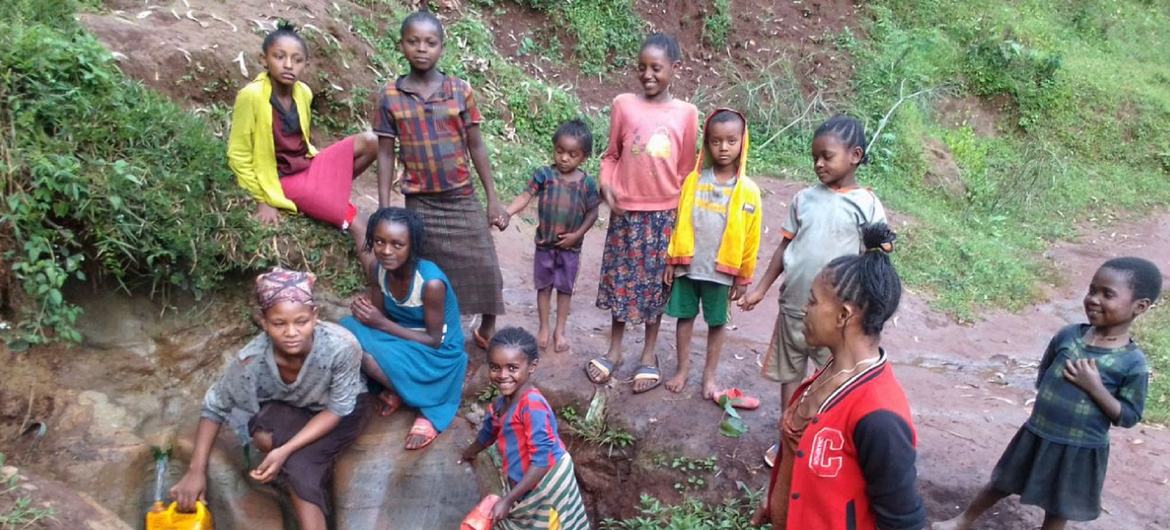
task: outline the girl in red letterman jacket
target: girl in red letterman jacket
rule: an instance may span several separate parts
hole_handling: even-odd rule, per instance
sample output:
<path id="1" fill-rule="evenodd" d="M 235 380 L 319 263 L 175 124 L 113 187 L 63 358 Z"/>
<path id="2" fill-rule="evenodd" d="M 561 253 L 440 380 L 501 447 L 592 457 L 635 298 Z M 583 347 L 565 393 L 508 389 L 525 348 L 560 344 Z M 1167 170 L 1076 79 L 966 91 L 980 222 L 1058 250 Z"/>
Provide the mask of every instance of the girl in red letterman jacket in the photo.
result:
<path id="1" fill-rule="evenodd" d="M 758 523 L 771 521 L 776 530 L 918 530 L 926 525 L 925 511 L 916 486 L 916 437 L 907 400 L 880 345 L 881 329 L 897 308 L 901 292 L 901 284 L 888 256 L 895 236 L 884 223 L 863 227 L 864 253 L 833 260 L 814 280 L 805 318 L 806 338 L 810 346 L 827 347 L 833 353 L 830 363 L 799 387 L 783 414 L 781 454 L 772 475 L 769 491 L 754 521 Z"/>

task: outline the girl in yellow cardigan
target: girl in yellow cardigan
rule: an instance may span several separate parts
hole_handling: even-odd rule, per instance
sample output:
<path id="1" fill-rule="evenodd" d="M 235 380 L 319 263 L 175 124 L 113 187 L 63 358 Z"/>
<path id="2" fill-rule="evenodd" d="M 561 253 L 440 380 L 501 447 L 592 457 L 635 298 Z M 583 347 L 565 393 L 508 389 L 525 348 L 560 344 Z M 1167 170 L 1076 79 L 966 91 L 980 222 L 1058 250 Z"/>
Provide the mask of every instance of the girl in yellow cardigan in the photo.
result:
<path id="1" fill-rule="evenodd" d="M 363 231 L 363 223 L 351 223 L 358 212 L 349 201 L 353 180 L 376 160 L 377 139 L 371 132 L 363 132 L 344 139 L 319 152 L 312 144 L 310 134 L 311 90 L 299 78 L 308 61 L 308 46 L 291 24 L 284 22 L 264 38 L 262 45 L 262 61 L 266 69 L 239 91 L 233 110 L 227 160 L 240 185 L 258 202 L 255 218 L 266 224 L 278 224 L 278 209 L 303 213 L 310 217 L 350 231 Z M 364 240 L 364 234 L 355 234 L 359 241 Z"/>
<path id="2" fill-rule="evenodd" d="M 708 119 L 704 130 L 703 155 L 682 186 L 675 227 L 669 243 L 664 281 L 672 290 L 665 313 L 677 319 L 678 372 L 664 385 L 672 392 L 681 392 L 686 385 L 690 361 L 690 346 L 695 318 L 701 309 L 708 326 L 707 357 L 702 380 L 702 394 L 705 399 L 718 399 L 723 393 L 714 381 L 724 338 L 724 327 L 729 319 L 729 300 L 738 300 L 750 283 L 756 266 L 762 218 L 762 207 L 759 187 L 745 174 L 748 146 L 747 121 L 741 113 L 728 109 L 717 109 Z M 746 400 L 737 400 L 736 405 L 749 405 Z M 702 167 L 709 160 L 710 167 Z"/>

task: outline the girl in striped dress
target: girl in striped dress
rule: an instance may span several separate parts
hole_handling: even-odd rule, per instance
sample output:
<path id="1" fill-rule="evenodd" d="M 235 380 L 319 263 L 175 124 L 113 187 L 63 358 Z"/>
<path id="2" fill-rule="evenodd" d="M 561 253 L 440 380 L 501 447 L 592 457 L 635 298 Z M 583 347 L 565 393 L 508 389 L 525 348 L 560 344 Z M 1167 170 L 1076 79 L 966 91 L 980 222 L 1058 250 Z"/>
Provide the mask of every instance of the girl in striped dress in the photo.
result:
<path id="1" fill-rule="evenodd" d="M 508 530 L 555 529 L 566 530 L 589 530 L 590 526 L 578 486 L 571 458 L 558 434 L 556 417 L 550 405 L 530 381 L 539 361 L 539 351 L 535 338 L 528 332 L 515 326 L 500 330 L 491 340 L 488 349 L 489 374 L 502 395 L 490 406 L 477 440 L 463 452 L 462 459 L 469 462 L 494 442 L 501 456 L 501 473 L 506 477 L 507 491 L 491 510 L 493 528 Z"/>

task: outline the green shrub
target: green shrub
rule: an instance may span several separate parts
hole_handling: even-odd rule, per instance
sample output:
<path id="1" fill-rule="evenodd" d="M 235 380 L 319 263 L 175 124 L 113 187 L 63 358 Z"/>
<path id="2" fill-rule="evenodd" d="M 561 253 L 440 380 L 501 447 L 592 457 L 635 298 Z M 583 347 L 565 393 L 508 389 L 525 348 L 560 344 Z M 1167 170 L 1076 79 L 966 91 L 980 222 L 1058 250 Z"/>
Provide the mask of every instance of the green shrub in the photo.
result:
<path id="1" fill-rule="evenodd" d="M 645 23 L 635 12 L 632 0 L 518 0 L 518 3 L 547 14 L 555 25 L 570 33 L 575 41 L 573 51 L 580 69 L 587 74 L 596 75 L 608 72 L 614 68 L 631 64 L 645 29 Z"/>
<path id="2" fill-rule="evenodd" d="M 712 8 L 704 17 L 703 36 L 704 43 L 712 47 L 721 48 L 727 44 L 727 38 L 731 28 L 731 18 L 730 13 L 731 9 L 730 0 L 714 0 Z"/>
<path id="3" fill-rule="evenodd" d="M 9 5 L 0 26 L 0 186 L 6 191 L 0 209 L 0 232 L 7 242 L 0 259 L 12 272 L 8 310 L 16 320 L 15 328 L 5 331 L 7 341 L 19 348 L 52 335 L 71 340 L 81 339 L 73 325 L 81 312 L 62 296 L 66 282 L 95 274 L 129 288 L 149 286 L 152 293 L 176 287 L 199 294 L 214 288 L 225 274 L 280 263 L 316 269 L 330 280 L 352 275 L 352 267 L 323 265 L 327 257 L 344 264 L 348 246 L 340 234 L 303 219 L 286 219 L 279 236 L 260 228 L 249 218 L 255 203 L 240 190 L 225 165 L 225 144 L 209 132 L 207 123 L 120 75 L 108 52 L 73 21 L 71 2 L 52 2 L 53 18 L 31 3 Z"/>

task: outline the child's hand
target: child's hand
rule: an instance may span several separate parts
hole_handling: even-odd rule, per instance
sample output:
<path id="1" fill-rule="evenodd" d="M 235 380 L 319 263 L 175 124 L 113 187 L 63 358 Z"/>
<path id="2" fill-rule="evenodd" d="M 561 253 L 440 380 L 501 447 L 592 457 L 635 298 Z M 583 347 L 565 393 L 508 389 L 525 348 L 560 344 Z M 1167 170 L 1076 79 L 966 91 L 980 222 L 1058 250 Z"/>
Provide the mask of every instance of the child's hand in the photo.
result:
<path id="1" fill-rule="evenodd" d="M 557 234 L 557 240 L 556 247 L 566 250 L 573 249 L 583 239 L 583 235 L 578 234 L 574 232 L 566 232 L 568 233 Z"/>
<path id="2" fill-rule="evenodd" d="M 351 311 L 354 317 L 365 326 L 372 327 L 376 327 L 376 325 L 387 319 L 379 308 L 375 307 L 367 296 L 361 295 L 354 299 L 350 306 Z"/>
<path id="3" fill-rule="evenodd" d="M 498 201 L 493 201 L 488 204 L 487 213 L 489 224 L 496 226 L 499 231 L 503 231 L 508 227 L 510 218 L 505 209 L 500 205 Z"/>
<path id="4" fill-rule="evenodd" d="M 170 489 L 170 497 L 179 504 L 179 512 L 190 513 L 196 511 L 196 501 L 205 501 L 206 485 L 206 474 L 201 472 L 188 470 L 181 480 Z"/>
<path id="5" fill-rule="evenodd" d="M 497 523 L 507 518 L 510 512 L 512 502 L 506 498 L 502 498 L 492 507 L 491 516 L 493 524 Z"/>
<path id="6" fill-rule="evenodd" d="M 744 293 L 747 287 L 738 283 L 734 283 L 730 289 L 729 298 L 732 301 L 736 301 L 743 297 Z"/>
<path id="7" fill-rule="evenodd" d="M 269 452 L 259 466 L 250 473 L 251 478 L 261 483 L 268 483 L 275 479 L 281 470 L 289 455 L 281 448 L 276 448 Z"/>
<path id="8" fill-rule="evenodd" d="M 675 266 L 671 265 L 667 265 L 664 272 L 663 279 L 663 283 L 670 287 L 673 283 L 675 275 Z"/>
<path id="9" fill-rule="evenodd" d="M 764 294 L 761 290 L 755 290 L 740 298 L 737 304 L 743 311 L 752 311 L 758 303 L 763 300 Z"/>
<path id="10" fill-rule="evenodd" d="M 280 215 L 277 209 L 265 203 L 259 203 L 256 211 L 253 215 L 253 218 L 266 225 L 278 225 L 280 222 Z"/>
<path id="11" fill-rule="evenodd" d="M 608 204 L 613 216 L 620 216 L 625 214 L 625 210 L 616 205 L 616 199 L 611 189 L 603 186 L 601 190 L 604 201 Z"/>
<path id="12" fill-rule="evenodd" d="M 1067 361 L 1066 362 L 1064 373 L 1065 378 L 1086 392 L 1091 392 L 1103 386 L 1100 374 L 1094 359 L 1076 359 Z"/>

